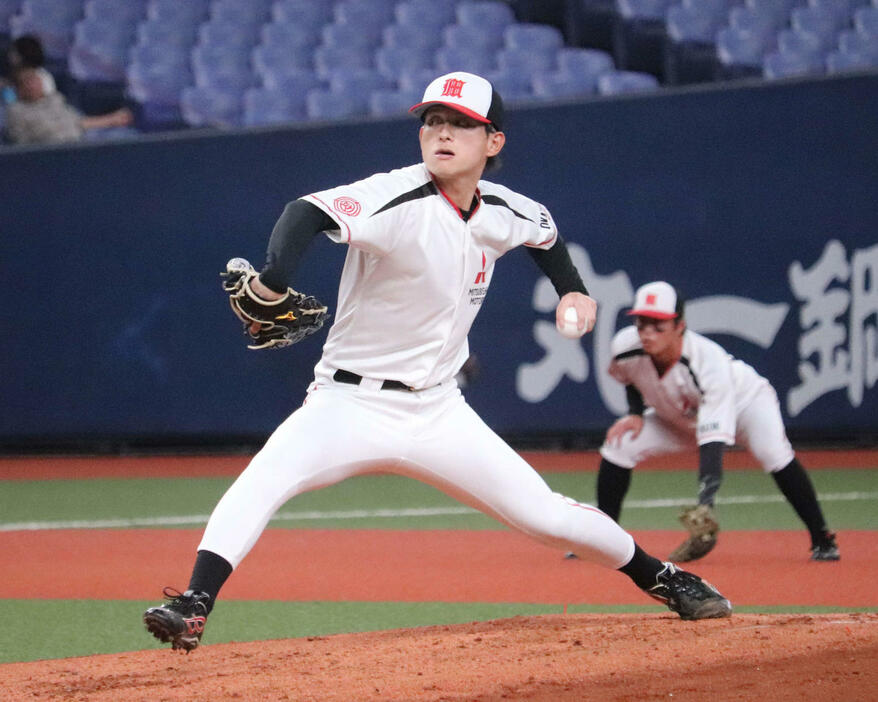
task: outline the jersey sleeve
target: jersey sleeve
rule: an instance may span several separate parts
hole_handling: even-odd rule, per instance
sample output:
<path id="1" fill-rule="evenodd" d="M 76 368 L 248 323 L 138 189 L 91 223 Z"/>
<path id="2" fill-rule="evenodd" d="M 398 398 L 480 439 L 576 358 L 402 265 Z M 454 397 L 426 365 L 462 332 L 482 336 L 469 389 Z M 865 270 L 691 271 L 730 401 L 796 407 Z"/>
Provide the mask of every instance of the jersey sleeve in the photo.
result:
<path id="1" fill-rule="evenodd" d="M 626 386 L 634 383 L 628 371 L 628 366 L 633 358 L 632 354 L 639 346 L 639 339 L 636 330 L 632 325 L 618 331 L 614 336 L 611 343 L 611 351 L 612 359 L 608 368 L 608 373 L 616 380 Z"/>
<path id="2" fill-rule="evenodd" d="M 543 249 L 550 249 L 558 240 L 558 229 L 548 209 L 541 204 L 502 185 L 481 180 L 479 185 L 483 200 L 489 204 L 497 206 L 499 211 L 503 212 L 506 218 L 504 225 L 506 249 L 511 249 L 521 245 Z"/>
<path id="3" fill-rule="evenodd" d="M 708 347 L 699 354 L 696 371 L 702 393 L 702 400 L 698 409 L 696 429 L 696 439 L 699 446 L 713 442 L 721 442 L 727 445 L 733 445 L 735 441 L 736 427 L 736 414 L 734 384 L 730 359 L 719 347 Z"/>
<path id="4" fill-rule="evenodd" d="M 393 173 L 381 173 L 353 183 L 310 194 L 301 198 L 319 207 L 338 224 L 338 229 L 329 230 L 325 232 L 329 238 L 337 243 L 343 243 L 379 256 L 386 255 L 393 247 L 400 230 L 396 220 L 402 208 L 383 208 L 406 188 L 404 179 Z"/>

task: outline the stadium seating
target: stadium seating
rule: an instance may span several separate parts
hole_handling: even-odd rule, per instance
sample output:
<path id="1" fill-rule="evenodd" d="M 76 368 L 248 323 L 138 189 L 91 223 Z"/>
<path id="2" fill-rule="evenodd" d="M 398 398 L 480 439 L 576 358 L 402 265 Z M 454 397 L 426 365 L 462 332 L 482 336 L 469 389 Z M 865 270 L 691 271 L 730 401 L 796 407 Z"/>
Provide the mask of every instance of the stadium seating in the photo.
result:
<path id="1" fill-rule="evenodd" d="M 448 24 L 456 23 L 455 0 L 407 0 L 396 4 L 394 11 L 395 19 L 397 23 L 414 27 L 431 28 L 440 28 Z"/>
<path id="2" fill-rule="evenodd" d="M 19 12 L 9 18 L 10 33 L 13 38 L 28 34 L 34 34 L 40 37 L 47 59 L 58 62 L 65 62 L 73 40 L 74 25 L 83 17 L 82 2 L 78 0 L 21 0 Z"/>
<path id="3" fill-rule="evenodd" d="M 230 127 L 239 126 L 242 122 L 242 98 L 240 90 L 207 86 L 189 86 L 182 90 L 180 98 L 180 107 L 183 118 L 188 125 L 194 127 Z"/>
<path id="4" fill-rule="evenodd" d="M 650 92 L 659 88 L 659 82 L 656 77 L 649 73 L 620 70 L 604 72 L 598 79 L 597 86 L 599 95 L 616 95 L 634 93 Z"/>
<path id="5" fill-rule="evenodd" d="M 369 113 L 374 116 L 390 116 L 406 114 L 411 106 L 418 103 L 422 99 L 423 91 L 414 92 L 410 91 L 383 89 L 372 91 L 369 101 Z"/>
<path id="6" fill-rule="evenodd" d="M 663 72 L 663 48 L 666 36 L 665 23 L 665 13 L 675 0 L 617 0 L 616 5 L 619 20 L 614 24 L 613 37 L 613 51 L 616 65 L 620 68 L 636 72 L 648 72 L 660 77 Z"/>
<path id="7" fill-rule="evenodd" d="M 244 92 L 242 122 L 246 126 L 262 126 L 304 121 L 306 117 L 305 94 L 283 90 L 263 88 L 250 88 Z"/>

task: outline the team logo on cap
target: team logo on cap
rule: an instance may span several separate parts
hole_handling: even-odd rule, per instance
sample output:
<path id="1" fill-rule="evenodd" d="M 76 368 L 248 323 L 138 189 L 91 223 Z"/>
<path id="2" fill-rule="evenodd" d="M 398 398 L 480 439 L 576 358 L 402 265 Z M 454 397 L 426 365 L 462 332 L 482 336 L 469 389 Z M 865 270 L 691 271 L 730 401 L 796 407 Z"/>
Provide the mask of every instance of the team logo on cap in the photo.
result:
<path id="1" fill-rule="evenodd" d="M 465 83 L 464 81 L 454 78 L 450 78 L 445 81 L 441 95 L 449 97 L 462 98 L 462 89 Z"/>
<path id="2" fill-rule="evenodd" d="M 344 196 L 336 198 L 333 202 L 333 209 L 347 216 L 354 217 L 360 214 L 361 210 L 361 206 L 358 201 L 350 197 Z"/>
<path id="3" fill-rule="evenodd" d="M 657 297 L 655 294 L 651 293 L 646 295 L 646 298 L 645 303 L 648 305 L 656 305 L 657 301 Z"/>

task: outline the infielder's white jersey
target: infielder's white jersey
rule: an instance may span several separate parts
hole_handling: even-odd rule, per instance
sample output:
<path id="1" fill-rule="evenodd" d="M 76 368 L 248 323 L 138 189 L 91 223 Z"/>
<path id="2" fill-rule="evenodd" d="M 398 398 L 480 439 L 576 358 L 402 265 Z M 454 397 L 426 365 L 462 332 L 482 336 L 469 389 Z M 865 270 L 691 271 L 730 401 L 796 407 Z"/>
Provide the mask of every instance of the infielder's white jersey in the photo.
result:
<path id="1" fill-rule="evenodd" d="M 681 359 L 660 377 L 650 356 L 644 352 L 636 327 L 630 326 L 619 331 L 614 337 L 611 348 L 613 359 L 609 367 L 609 373 L 622 384 L 636 386 L 642 395 L 645 403 L 663 420 L 685 431 L 694 431 L 698 445 L 719 441 L 731 446 L 735 443 L 739 417 L 763 389 L 770 388 L 769 382 L 746 363 L 733 357 L 714 341 L 688 329 L 684 333 Z"/>
<path id="2" fill-rule="evenodd" d="M 350 245 L 342 275 L 334 323 L 327 338 L 316 375 L 326 377 L 339 368 L 370 378 L 398 380 L 413 388 L 427 388 L 452 378 L 469 356 L 467 335 L 486 294 L 496 260 L 519 244 L 548 249 L 557 241 L 557 229 L 546 207 L 501 185 L 479 181 L 479 205 L 465 222 L 458 208 L 437 188 L 424 164 L 418 164 L 303 197 L 339 223 L 340 229 L 326 232 L 333 241 Z"/>

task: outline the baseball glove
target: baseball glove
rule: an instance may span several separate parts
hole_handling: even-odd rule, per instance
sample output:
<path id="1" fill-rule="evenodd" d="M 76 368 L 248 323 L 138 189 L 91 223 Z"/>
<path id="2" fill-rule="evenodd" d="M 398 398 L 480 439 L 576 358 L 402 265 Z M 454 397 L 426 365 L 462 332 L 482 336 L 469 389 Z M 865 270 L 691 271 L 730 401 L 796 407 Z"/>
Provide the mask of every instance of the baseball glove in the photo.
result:
<path id="1" fill-rule="evenodd" d="M 707 505 L 699 505 L 691 507 L 684 508 L 679 515 L 679 520 L 689 532 L 690 536 L 670 554 L 669 559 L 676 562 L 686 562 L 701 558 L 711 551 L 716 544 L 719 531 L 719 524 L 711 507 Z"/>
<path id="2" fill-rule="evenodd" d="M 312 296 L 306 296 L 288 287 L 282 298 L 270 301 L 260 298 L 251 290 L 250 283 L 258 274 L 245 259 L 235 258 L 228 261 L 226 273 L 221 273 L 223 289 L 229 294 L 232 311 L 244 323 L 244 332 L 252 342 L 247 347 L 251 349 L 282 348 L 298 342 L 321 328 L 327 316 L 327 308 Z M 261 325 L 255 332 L 250 329 L 255 322 Z"/>

